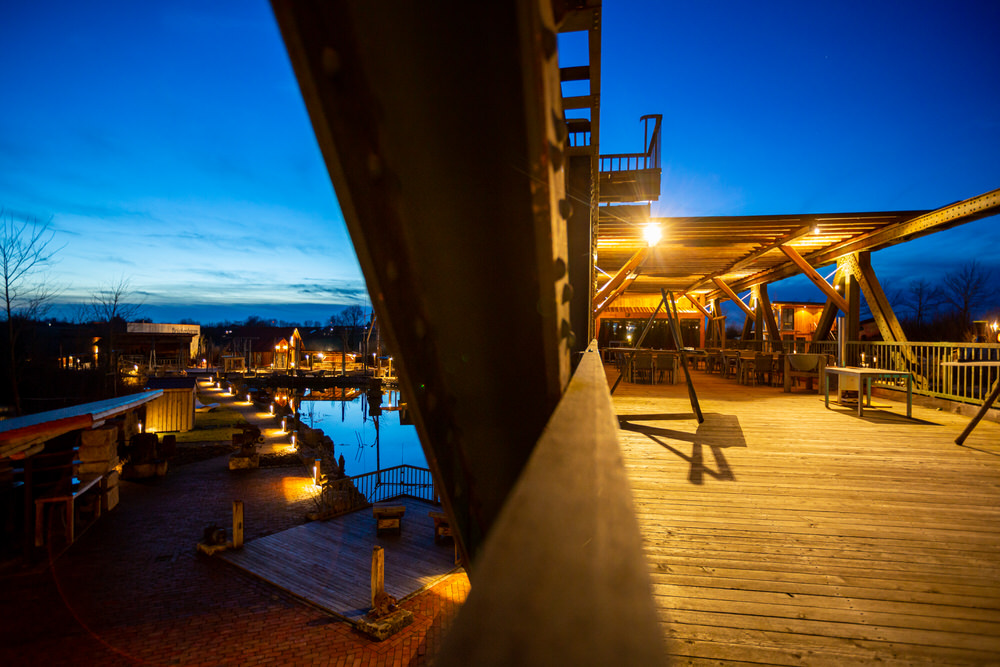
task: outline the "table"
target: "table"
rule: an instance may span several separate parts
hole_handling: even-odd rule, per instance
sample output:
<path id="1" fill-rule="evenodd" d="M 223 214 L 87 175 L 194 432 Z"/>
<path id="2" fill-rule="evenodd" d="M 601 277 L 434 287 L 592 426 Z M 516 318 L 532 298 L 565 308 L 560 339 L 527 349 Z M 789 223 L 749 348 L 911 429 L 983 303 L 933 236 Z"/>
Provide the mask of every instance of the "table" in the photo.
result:
<path id="1" fill-rule="evenodd" d="M 880 369 L 855 367 L 838 367 L 826 366 L 824 378 L 825 394 L 825 406 L 829 410 L 829 378 L 831 374 L 845 376 L 857 377 L 859 381 L 858 416 L 863 416 L 864 397 L 866 396 L 868 407 L 871 407 L 871 385 L 873 380 L 883 380 L 901 378 L 907 379 L 907 409 L 906 416 L 911 419 L 912 413 L 912 377 L 909 372 Z M 865 384 L 867 384 L 867 392 L 865 392 Z"/>
<path id="2" fill-rule="evenodd" d="M 955 440 L 956 444 L 962 445 L 968 436 L 989 410 L 1000 395 L 1000 377 L 994 382 L 990 393 L 977 413 L 959 436 Z M 1000 361 L 963 361 L 953 362 L 942 362 L 941 366 L 952 367 L 1000 367 Z"/>

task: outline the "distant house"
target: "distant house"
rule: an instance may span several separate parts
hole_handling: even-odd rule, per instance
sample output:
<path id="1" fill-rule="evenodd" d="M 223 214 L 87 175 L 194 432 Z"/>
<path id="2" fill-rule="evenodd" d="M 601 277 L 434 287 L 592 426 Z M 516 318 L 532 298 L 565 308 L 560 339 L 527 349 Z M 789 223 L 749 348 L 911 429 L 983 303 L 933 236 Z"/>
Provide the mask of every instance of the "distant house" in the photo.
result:
<path id="1" fill-rule="evenodd" d="M 781 337 L 783 341 L 806 340 L 811 340 L 817 327 L 820 316 L 826 303 L 810 302 L 772 302 L 775 318 L 781 333 Z"/>

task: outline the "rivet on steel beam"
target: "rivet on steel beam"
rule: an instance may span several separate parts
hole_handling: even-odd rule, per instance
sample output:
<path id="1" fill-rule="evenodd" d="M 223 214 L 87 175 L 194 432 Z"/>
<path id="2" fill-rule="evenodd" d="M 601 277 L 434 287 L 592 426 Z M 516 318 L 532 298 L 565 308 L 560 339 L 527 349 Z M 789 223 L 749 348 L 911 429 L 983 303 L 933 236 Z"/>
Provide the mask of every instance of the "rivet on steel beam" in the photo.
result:
<path id="1" fill-rule="evenodd" d="M 338 53 L 331 47 L 325 47 L 322 52 L 321 57 L 321 62 L 323 69 L 327 75 L 332 76 L 338 74 L 341 68 L 341 63 Z"/>
<path id="2" fill-rule="evenodd" d="M 560 257 L 555 259 L 555 279 L 558 280 L 562 279 L 566 274 L 567 267 L 565 261 Z"/>
<path id="3" fill-rule="evenodd" d="M 560 143 L 565 142 L 568 131 L 565 119 L 557 110 L 553 109 L 552 112 L 552 119 L 555 136 Z"/>
<path id="4" fill-rule="evenodd" d="M 541 39 L 543 51 L 546 59 L 551 59 L 556 54 L 557 46 L 557 38 L 554 32 L 547 28 L 543 28 L 542 31 Z"/>
<path id="5" fill-rule="evenodd" d="M 563 154 L 559 147 L 554 144 L 550 144 L 550 156 L 552 165 L 554 170 L 558 171 L 562 168 L 563 158 Z"/>
<path id="6" fill-rule="evenodd" d="M 567 282 L 563 287 L 562 298 L 562 303 L 567 303 L 571 301 L 573 294 L 573 289 L 572 285 Z"/>
<path id="7" fill-rule="evenodd" d="M 571 348 L 575 343 L 575 335 L 569 321 L 564 318 L 561 323 L 560 332 L 561 337 L 567 339 L 567 343 Z"/>
<path id="8" fill-rule="evenodd" d="M 573 208 L 571 202 L 567 199 L 563 198 L 565 199 L 561 199 L 558 205 L 560 214 L 563 218 L 568 220 L 572 216 Z"/>

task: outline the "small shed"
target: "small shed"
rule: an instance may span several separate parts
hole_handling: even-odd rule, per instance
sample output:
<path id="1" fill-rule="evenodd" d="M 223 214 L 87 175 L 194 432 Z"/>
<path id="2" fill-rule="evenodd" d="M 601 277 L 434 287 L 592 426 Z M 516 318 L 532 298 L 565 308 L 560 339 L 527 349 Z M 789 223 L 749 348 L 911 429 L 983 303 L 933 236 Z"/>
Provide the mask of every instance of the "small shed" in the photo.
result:
<path id="1" fill-rule="evenodd" d="M 193 377 L 154 377 L 147 380 L 147 388 L 163 390 L 163 395 L 148 404 L 146 414 L 146 432 L 181 431 L 188 431 L 194 428 L 196 385 L 197 378 Z"/>

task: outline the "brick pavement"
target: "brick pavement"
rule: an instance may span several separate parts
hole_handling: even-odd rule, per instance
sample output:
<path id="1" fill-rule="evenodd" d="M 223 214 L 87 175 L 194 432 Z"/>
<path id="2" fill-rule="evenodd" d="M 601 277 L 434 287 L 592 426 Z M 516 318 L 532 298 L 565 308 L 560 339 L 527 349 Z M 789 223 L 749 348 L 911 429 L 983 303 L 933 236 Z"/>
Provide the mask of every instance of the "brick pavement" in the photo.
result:
<path id="1" fill-rule="evenodd" d="M 223 563 L 195 552 L 195 545 L 208 523 L 230 527 L 232 501 L 239 499 L 245 503 L 245 533 L 247 541 L 297 525 L 311 506 L 305 468 L 296 467 L 230 472 L 224 456 L 174 469 L 163 479 L 121 483 L 121 504 L 94 525 L 48 569 L 6 576 L 0 582 L 0 665 L 344 665 L 385 666 L 429 664 L 448 625 L 469 592 L 467 575 L 458 573 L 400 605 L 414 613 L 414 624 L 384 642 L 374 643 L 343 622 Z"/>

